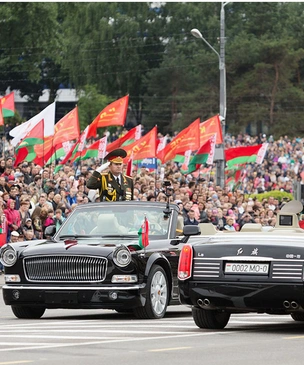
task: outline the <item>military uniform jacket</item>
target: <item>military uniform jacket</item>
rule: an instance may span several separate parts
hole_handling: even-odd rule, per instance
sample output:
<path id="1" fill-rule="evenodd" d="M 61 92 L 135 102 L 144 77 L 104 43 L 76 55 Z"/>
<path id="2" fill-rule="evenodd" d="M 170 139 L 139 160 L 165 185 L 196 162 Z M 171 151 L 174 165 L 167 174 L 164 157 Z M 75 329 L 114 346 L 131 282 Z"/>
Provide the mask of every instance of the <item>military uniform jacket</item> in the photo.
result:
<path id="1" fill-rule="evenodd" d="M 88 180 L 86 185 L 90 189 L 98 189 L 100 196 L 100 201 L 112 201 L 133 200 L 133 181 L 131 177 L 125 175 L 121 175 L 121 185 L 118 184 L 111 172 L 99 174 L 101 173 L 94 171 L 91 176 Z"/>

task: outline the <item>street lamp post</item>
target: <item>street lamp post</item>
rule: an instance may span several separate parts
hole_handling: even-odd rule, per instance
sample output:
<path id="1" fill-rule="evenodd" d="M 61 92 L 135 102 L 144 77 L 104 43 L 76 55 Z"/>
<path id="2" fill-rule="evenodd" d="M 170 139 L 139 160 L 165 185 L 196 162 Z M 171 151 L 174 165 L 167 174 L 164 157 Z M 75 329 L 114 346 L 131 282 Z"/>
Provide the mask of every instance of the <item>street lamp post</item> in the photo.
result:
<path id="1" fill-rule="evenodd" d="M 201 32 L 197 29 L 192 29 L 191 34 L 195 37 L 203 40 L 213 51 L 217 55 L 219 60 L 220 80 L 219 112 L 221 123 L 223 141 L 225 137 L 226 101 L 226 77 L 225 54 L 225 13 L 224 8 L 229 2 L 222 2 L 220 16 L 220 52 L 216 51 L 214 47 L 202 36 Z M 216 184 L 223 188 L 225 183 L 225 165 L 224 146 L 224 142 L 215 150 L 216 170 Z"/>

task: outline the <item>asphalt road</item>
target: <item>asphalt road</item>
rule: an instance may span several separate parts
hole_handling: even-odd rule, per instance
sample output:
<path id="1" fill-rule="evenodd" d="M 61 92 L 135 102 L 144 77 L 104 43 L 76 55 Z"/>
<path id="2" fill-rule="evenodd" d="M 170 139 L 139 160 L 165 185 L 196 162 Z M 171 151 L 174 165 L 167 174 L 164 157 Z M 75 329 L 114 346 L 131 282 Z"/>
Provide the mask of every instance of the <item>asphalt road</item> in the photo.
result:
<path id="1" fill-rule="evenodd" d="M 129 315 L 119 314 L 113 311 L 99 310 L 48 310 L 40 320 L 21 320 L 14 317 L 9 307 L 4 305 L 0 290 L 0 365 L 36 364 L 47 365 L 61 364 L 66 365 L 106 364 L 139 365 L 205 364 L 212 365 L 226 364 L 237 365 L 281 365 L 302 364 L 304 353 L 304 324 L 293 321 L 290 316 L 275 316 L 251 314 L 233 315 L 226 329 L 217 331 L 199 329 L 194 323 L 189 308 L 182 306 L 170 307 L 166 317 L 160 320 L 138 320 Z"/>

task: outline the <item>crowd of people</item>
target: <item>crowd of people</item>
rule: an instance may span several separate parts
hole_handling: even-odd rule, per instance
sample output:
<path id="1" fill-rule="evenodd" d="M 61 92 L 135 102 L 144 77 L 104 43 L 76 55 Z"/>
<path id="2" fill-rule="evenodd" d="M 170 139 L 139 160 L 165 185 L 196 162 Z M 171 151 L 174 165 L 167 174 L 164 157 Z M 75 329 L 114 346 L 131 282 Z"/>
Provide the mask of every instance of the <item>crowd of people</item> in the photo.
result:
<path id="1" fill-rule="evenodd" d="M 132 199 L 143 201 L 167 201 L 168 186 L 164 186 L 164 180 L 169 181 L 170 200 L 180 206 L 180 213 L 183 217 L 185 224 L 197 224 L 210 221 L 218 230 L 239 230 L 244 223 L 250 222 L 265 225 L 275 225 L 276 214 L 282 204 L 272 196 L 259 203 L 258 199 L 246 198 L 247 195 L 277 190 L 293 193 L 293 181 L 303 181 L 304 139 L 281 136 L 278 140 L 262 134 L 254 137 L 243 133 L 233 137 L 226 133 L 225 140 L 226 148 L 252 145 L 268 142 L 268 148 L 262 165 L 250 164 L 246 166 L 246 172 L 237 188 L 233 190 L 227 186 L 223 188 L 215 184 L 215 167 L 204 167 L 195 174 L 182 175 L 179 164 L 171 161 L 159 166 L 157 170 L 134 166 L 132 175 L 133 183 Z M 58 228 L 76 206 L 100 200 L 100 195 L 97 191 L 88 188 L 87 183 L 101 164 L 100 159 L 91 159 L 65 165 L 55 174 L 55 164 L 41 166 L 26 161 L 14 167 L 14 151 L 9 140 L 5 140 L 5 153 L 0 162 L 0 216 L 2 216 L 2 237 L 5 233 L 5 242 L 1 243 L 45 238 L 45 228 L 53 224 Z"/>

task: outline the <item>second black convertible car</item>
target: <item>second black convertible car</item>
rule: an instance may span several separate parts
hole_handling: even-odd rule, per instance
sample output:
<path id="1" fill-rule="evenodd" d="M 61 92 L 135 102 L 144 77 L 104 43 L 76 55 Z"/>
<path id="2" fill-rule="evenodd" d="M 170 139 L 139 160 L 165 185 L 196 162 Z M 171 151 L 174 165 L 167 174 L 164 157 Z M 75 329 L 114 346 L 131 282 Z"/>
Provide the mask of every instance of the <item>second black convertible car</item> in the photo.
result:
<path id="1" fill-rule="evenodd" d="M 10 305 L 15 316 L 19 318 L 40 318 L 47 308 L 95 308 L 114 309 L 118 311 L 133 311 L 138 318 L 159 318 L 163 317 L 169 304 L 180 304 L 177 277 L 178 258 L 184 239 L 177 239 L 178 232 L 181 232 L 179 210 L 176 204 L 171 205 L 153 202 L 132 202 L 92 203 L 78 206 L 63 224 L 57 233 L 49 232 L 53 237 L 47 240 L 20 242 L 3 246 L 1 252 L 1 261 L 5 267 L 5 284 L 2 289 L 5 304 Z M 149 227 L 149 245 L 143 248 L 140 244 L 138 232 L 146 227 L 142 225 L 147 219 Z"/>
<path id="2" fill-rule="evenodd" d="M 219 329 L 224 328 L 228 323 L 231 313 L 247 313 L 252 312 L 274 314 L 289 314 L 296 321 L 304 321 L 304 230 L 299 227 L 297 214 L 303 209 L 302 204 L 296 201 L 292 201 L 284 206 L 278 214 L 276 226 L 265 231 L 260 224 L 245 224 L 240 232 L 215 232 L 207 237 L 196 237 L 195 242 L 184 245 L 180 256 L 178 274 L 181 299 L 182 303 L 192 305 L 192 312 L 195 323 L 199 328 Z M 198 227 L 185 226 L 184 233 L 197 234 Z"/>

